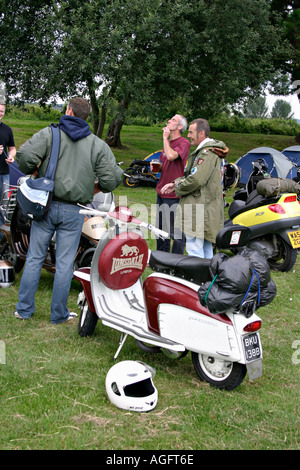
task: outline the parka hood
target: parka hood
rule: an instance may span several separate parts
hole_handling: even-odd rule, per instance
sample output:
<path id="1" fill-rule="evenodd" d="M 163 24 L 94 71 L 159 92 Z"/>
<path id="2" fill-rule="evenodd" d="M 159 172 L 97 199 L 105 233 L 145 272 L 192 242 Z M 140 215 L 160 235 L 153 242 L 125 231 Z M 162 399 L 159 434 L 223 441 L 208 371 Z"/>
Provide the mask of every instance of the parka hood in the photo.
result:
<path id="1" fill-rule="evenodd" d="M 201 148 L 196 150 L 195 153 L 197 154 L 202 151 L 207 152 L 205 151 L 211 150 L 221 158 L 226 158 L 228 154 L 229 150 L 229 149 L 224 142 L 215 140 L 211 139 L 205 143 Z"/>
<path id="2" fill-rule="evenodd" d="M 91 131 L 87 122 L 80 118 L 68 115 L 65 115 L 60 118 L 59 125 L 60 129 L 66 133 L 73 141 L 77 141 L 91 134 Z"/>

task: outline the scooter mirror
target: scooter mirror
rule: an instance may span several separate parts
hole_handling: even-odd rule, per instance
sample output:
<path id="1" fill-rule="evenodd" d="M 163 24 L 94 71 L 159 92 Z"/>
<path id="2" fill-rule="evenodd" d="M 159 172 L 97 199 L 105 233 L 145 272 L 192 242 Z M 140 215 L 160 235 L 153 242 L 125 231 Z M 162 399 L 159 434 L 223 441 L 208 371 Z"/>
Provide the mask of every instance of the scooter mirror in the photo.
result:
<path id="1" fill-rule="evenodd" d="M 123 206 L 117 206 L 115 209 L 115 211 L 113 213 L 116 218 L 122 221 L 127 223 L 131 222 L 133 217 L 133 213 L 132 210 L 127 207 Z"/>

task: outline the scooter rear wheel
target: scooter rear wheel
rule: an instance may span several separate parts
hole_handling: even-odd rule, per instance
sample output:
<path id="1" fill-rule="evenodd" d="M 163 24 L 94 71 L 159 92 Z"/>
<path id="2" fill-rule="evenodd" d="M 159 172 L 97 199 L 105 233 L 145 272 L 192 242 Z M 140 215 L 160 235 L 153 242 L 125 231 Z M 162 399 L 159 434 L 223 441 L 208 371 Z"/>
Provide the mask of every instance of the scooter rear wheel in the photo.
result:
<path id="1" fill-rule="evenodd" d="M 227 391 L 232 390 L 241 384 L 246 374 L 246 365 L 238 363 L 216 358 L 198 353 L 192 352 L 192 359 L 195 370 L 200 379 L 217 388 L 227 390 Z"/>
<path id="2" fill-rule="evenodd" d="M 125 187 L 129 187 L 133 188 L 139 186 L 139 181 L 136 179 L 131 178 L 131 174 L 133 176 L 138 176 L 138 174 L 135 170 L 131 169 L 128 169 L 123 172 L 129 176 L 125 176 L 125 174 L 123 178 L 123 183 Z"/>
<path id="3" fill-rule="evenodd" d="M 294 249 L 283 240 L 279 237 L 277 237 L 278 250 L 279 250 L 278 256 L 273 258 L 268 258 L 268 262 L 271 269 L 282 272 L 286 272 L 290 271 L 293 267 L 297 260 L 297 249 Z"/>

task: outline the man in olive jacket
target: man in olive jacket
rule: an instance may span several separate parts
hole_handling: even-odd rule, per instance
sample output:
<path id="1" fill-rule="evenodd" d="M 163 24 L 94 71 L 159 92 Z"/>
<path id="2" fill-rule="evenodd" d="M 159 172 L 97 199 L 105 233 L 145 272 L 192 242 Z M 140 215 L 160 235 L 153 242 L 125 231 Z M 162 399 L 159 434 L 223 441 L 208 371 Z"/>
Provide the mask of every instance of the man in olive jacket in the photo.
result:
<path id="1" fill-rule="evenodd" d="M 203 119 L 196 119 L 190 123 L 188 137 L 193 145 L 197 145 L 196 150 L 190 154 L 188 161 L 184 178 L 180 178 L 171 183 L 167 184 L 161 191 L 167 193 L 175 188 L 175 194 L 181 197 L 179 206 L 182 220 L 182 228 L 186 236 L 186 250 L 189 255 L 196 256 L 203 258 L 212 258 L 213 254 L 213 243 L 215 243 L 217 234 L 223 226 L 224 222 L 224 207 L 222 187 L 221 167 L 222 159 L 226 157 L 228 150 L 224 142 L 214 140 L 209 137 L 210 129 L 208 122 Z"/>
<path id="2" fill-rule="evenodd" d="M 115 157 L 106 143 L 91 133 L 89 126 L 86 120 L 90 112 L 90 104 L 82 98 L 76 97 L 69 102 L 65 115 L 60 119 L 59 124 L 61 139 L 59 157 L 54 182 L 53 198 L 48 213 L 41 221 L 31 221 L 30 242 L 19 290 L 19 301 L 16 305 L 15 317 L 19 319 L 29 319 L 35 310 L 35 294 L 38 287 L 42 266 L 52 237 L 56 232 L 56 257 L 55 272 L 51 305 L 51 323 L 55 324 L 62 323 L 76 316 L 68 310 L 67 303 L 73 272 L 73 263 L 79 244 L 84 218 L 79 212 L 80 208 L 77 203 L 86 204 L 92 201 L 94 190 L 94 184 L 96 178 L 102 191 L 107 192 L 113 191 L 122 181 L 122 171 L 116 163 Z M 38 177 L 44 176 L 49 159 L 52 140 L 50 127 L 40 130 L 18 150 L 16 157 L 20 170 L 26 174 L 32 174 L 39 165 Z"/>

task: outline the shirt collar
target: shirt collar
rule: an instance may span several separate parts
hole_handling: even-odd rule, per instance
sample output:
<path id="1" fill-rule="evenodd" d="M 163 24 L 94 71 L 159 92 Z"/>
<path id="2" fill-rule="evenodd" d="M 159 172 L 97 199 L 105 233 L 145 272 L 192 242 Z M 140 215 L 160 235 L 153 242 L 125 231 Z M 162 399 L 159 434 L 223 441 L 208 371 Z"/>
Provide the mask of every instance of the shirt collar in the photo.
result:
<path id="1" fill-rule="evenodd" d="M 203 147 L 207 142 L 212 140 L 214 140 L 209 137 L 208 137 L 204 139 L 198 146 L 196 150 L 196 151 Z"/>

